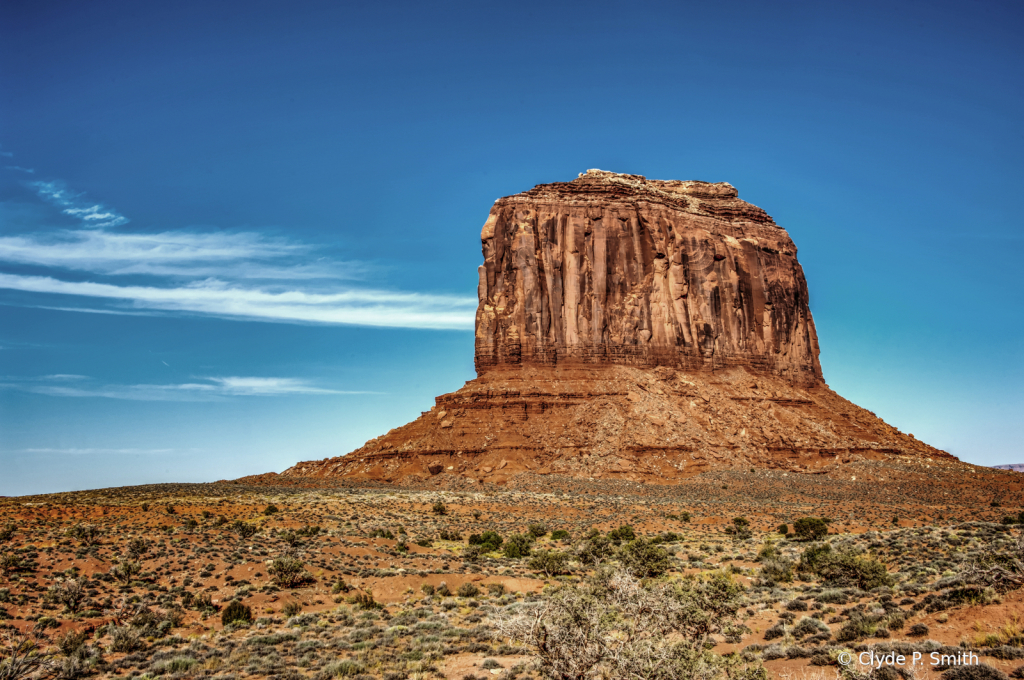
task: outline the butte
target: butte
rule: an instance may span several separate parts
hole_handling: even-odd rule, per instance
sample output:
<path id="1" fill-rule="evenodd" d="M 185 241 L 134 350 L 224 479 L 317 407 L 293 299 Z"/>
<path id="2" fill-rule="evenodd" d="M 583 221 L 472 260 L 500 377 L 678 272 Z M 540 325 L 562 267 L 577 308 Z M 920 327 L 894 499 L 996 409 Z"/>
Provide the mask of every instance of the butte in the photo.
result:
<path id="1" fill-rule="evenodd" d="M 345 456 L 295 464 L 283 476 L 364 479 L 418 486 L 463 486 L 484 483 L 505 484 L 522 474 L 672 484 L 714 468 L 768 468 L 819 474 L 853 461 L 915 458 L 954 461 L 953 457 L 902 432 L 832 391 L 823 379 L 808 289 L 793 240 L 765 211 L 740 199 L 730 183 L 649 180 L 642 176 L 590 170 L 570 182 L 546 184 L 496 201 L 482 229 L 475 339 L 476 378 L 457 391 L 437 397 L 434 406 L 412 422 L 380 436 Z"/>

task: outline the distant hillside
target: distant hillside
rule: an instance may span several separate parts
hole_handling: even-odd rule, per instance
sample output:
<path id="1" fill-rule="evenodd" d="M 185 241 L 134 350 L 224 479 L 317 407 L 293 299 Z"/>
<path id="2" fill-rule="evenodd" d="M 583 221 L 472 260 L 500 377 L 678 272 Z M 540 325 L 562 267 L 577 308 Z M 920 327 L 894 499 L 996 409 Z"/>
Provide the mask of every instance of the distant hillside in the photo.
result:
<path id="1" fill-rule="evenodd" d="M 1003 469 L 1015 471 L 1020 472 L 1024 472 L 1024 464 L 1004 464 L 1006 465 L 1001 465 L 991 466 L 997 469 Z"/>

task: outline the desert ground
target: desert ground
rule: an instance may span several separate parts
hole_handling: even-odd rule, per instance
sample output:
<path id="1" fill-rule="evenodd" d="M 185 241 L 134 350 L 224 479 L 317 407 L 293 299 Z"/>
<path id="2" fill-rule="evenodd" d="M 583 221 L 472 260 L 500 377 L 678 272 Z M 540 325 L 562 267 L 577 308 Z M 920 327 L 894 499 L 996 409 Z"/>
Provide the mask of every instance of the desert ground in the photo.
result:
<path id="1" fill-rule="evenodd" d="M 1024 475 L 947 461 L 914 460 L 901 464 L 864 461 L 816 475 L 756 469 L 709 472 L 670 486 L 610 480 L 589 481 L 546 475 L 520 475 L 502 485 L 478 484 L 443 489 L 388 486 L 384 483 L 264 476 L 206 484 L 158 485 L 0 499 L 0 639 L 5 645 L 0 677 L 223 678 L 544 678 L 536 647 L 509 634 L 508 620 L 605 570 L 629 568 L 646 588 L 722 577 L 737 587 L 736 614 L 708 637 L 714 653 L 751 677 L 796 678 L 951 676 L 957 665 L 928 665 L 929 654 L 971 656 L 998 674 L 1020 678 L 1024 672 L 1024 599 L 1021 545 Z M 876 669 L 858 664 L 862 652 L 924 655 L 919 665 Z M 826 543 L 831 551 L 879 568 L 841 572 L 813 566 Z M 802 518 L 824 518 L 827 536 L 794 537 L 794 528 Z M 1011 580 L 979 581 L 971 567 L 1001 565 Z M 839 663 L 844 650 L 855 658 L 850 666 Z"/>

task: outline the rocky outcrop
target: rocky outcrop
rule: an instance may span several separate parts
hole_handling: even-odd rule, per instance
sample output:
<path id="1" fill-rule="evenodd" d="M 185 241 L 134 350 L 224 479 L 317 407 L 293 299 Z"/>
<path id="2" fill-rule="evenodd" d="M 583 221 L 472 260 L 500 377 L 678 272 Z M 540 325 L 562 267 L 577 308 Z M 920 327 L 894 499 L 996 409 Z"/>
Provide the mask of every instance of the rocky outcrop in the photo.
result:
<path id="1" fill-rule="evenodd" d="M 478 374 L 499 365 L 618 364 L 642 366 L 672 365 L 691 371 L 710 371 L 729 366 L 744 366 L 756 373 L 779 375 L 794 383 L 813 385 L 821 380 L 817 338 L 809 307 L 807 286 L 790 236 L 761 209 L 738 199 L 735 187 L 722 183 L 647 180 L 641 176 L 590 170 L 571 182 L 540 185 L 526 192 L 497 200 L 481 232 L 484 263 L 479 269 L 479 304 L 476 320 L 476 363 Z"/>
<path id="2" fill-rule="evenodd" d="M 572 182 L 549 184 L 496 201 L 483 228 L 475 352 L 478 377 L 454 393 L 443 395 L 418 419 L 370 441 L 349 455 L 299 464 L 281 474 L 296 477 L 341 477 L 423 485 L 505 483 L 521 473 L 666 484 L 720 468 L 772 468 L 808 473 L 827 472 L 852 461 L 913 458 L 922 466 L 953 457 L 899 431 L 833 392 L 822 380 L 817 338 L 808 303 L 808 291 L 792 240 L 763 210 L 738 199 L 736 189 L 725 183 L 662 181 L 592 170 Z"/>

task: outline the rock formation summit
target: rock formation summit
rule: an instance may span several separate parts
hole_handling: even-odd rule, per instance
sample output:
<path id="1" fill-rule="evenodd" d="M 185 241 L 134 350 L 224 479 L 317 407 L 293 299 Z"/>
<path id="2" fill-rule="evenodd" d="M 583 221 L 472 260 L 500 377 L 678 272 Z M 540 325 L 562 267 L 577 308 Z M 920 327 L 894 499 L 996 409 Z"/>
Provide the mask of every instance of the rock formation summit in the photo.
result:
<path id="1" fill-rule="evenodd" d="M 482 229 L 475 342 L 476 378 L 455 393 L 439 396 L 432 410 L 345 456 L 297 464 L 282 474 L 307 477 L 342 476 L 410 483 L 504 483 L 523 472 L 668 483 L 714 468 L 759 466 L 809 472 L 825 471 L 846 461 L 910 456 L 946 460 L 952 457 L 901 432 L 831 391 L 823 381 L 807 286 L 792 238 L 765 211 L 739 199 L 737 189 L 726 183 L 648 180 L 642 176 L 590 170 L 570 182 L 547 184 L 496 201 Z"/>

